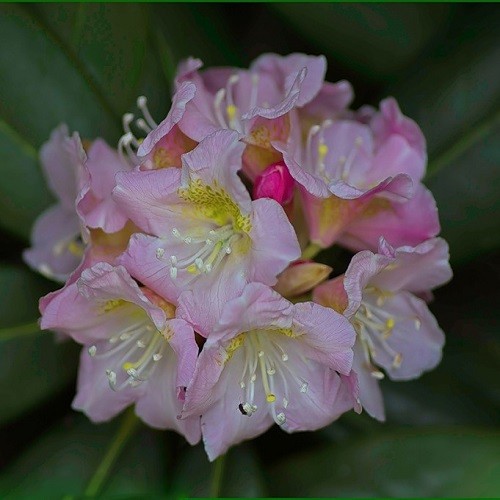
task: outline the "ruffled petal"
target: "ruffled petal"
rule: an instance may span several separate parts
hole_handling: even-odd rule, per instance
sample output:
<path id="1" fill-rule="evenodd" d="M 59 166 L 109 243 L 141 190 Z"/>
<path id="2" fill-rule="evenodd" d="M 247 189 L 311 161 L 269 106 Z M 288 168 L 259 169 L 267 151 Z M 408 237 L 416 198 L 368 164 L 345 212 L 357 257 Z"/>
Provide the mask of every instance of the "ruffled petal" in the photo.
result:
<path id="1" fill-rule="evenodd" d="M 76 268 L 82 258 L 83 249 L 76 241 L 80 234 L 80 225 L 78 217 L 75 211 L 64 208 L 60 203 L 46 210 L 36 221 L 32 233 L 32 247 L 23 252 L 23 258 L 31 267 L 47 277 L 61 282 L 65 281 Z"/>

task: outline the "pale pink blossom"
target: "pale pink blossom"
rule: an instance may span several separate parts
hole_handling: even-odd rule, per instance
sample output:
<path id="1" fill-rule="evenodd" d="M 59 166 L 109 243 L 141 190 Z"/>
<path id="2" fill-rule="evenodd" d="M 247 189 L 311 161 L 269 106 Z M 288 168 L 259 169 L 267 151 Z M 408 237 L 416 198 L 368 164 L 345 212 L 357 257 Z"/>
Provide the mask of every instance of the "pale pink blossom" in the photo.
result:
<path id="1" fill-rule="evenodd" d="M 192 327 L 183 320 L 176 317 L 175 307 L 145 288 L 140 288 L 122 266 L 114 267 L 104 263 L 100 263 L 83 271 L 80 278 L 50 301 L 43 314 L 41 321 L 41 329 L 54 329 L 70 336 L 84 346 L 81 356 L 77 392 L 73 404 L 74 408 L 82 411 L 95 422 L 107 421 L 128 406 L 135 403 L 136 414 L 152 427 L 177 430 L 193 445 L 200 439 L 200 428 L 199 419 L 195 417 L 183 420 L 177 418 L 183 406 L 184 390 L 192 377 L 198 351 Z"/>
<path id="2" fill-rule="evenodd" d="M 79 192 L 86 181 L 84 166 L 86 158 L 79 136 L 76 132 L 70 138 L 67 126 L 63 124 L 53 131 L 49 140 L 42 147 L 40 151 L 40 159 L 44 174 L 50 189 L 58 201 L 39 216 L 33 227 L 31 242 L 32 247 L 24 251 L 23 258 L 30 266 L 45 276 L 56 281 L 64 282 L 75 269 L 82 258 L 83 248 L 80 238 L 80 222 L 75 206 Z"/>
<path id="3" fill-rule="evenodd" d="M 193 378 L 187 389 L 182 418 L 201 414 L 202 436 L 209 459 L 214 459 L 236 443 L 259 435 L 275 423 L 288 432 L 314 430 L 329 424 L 341 414 L 357 405 L 357 380 L 351 373 L 355 332 L 347 319 L 332 310 L 310 302 L 293 305 L 265 285 L 252 283 L 245 287 L 241 296 L 224 304 L 216 323 L 200 353 Z M 181 316 L 186 311 L 195 324 L 199 310 L 190 298 L 191 292 L 185 292 L 180 299 Z"/>
<path id="4" fill-rule="evenodd" d="M 127 251 L 120 260 L 134 277 L 164 297 L 175 300 L 169 293 L 195 287 L 208 291 L 219 289 L 222 281 L 237 291 L 248 281 L 258 281 L 271 285 L 275 284 L 277 275 L 301 254 L 294 231 L 281 207 L 276 201 L 264 198 L 252 201 L 237 173 L 241 167 L 241 156 L 244 144 L 238 141 L 238 134 L 233 131 L 222 130 L 206 138 L 191 152 L 182 156 L 183 169 L 167 169 L 144 172 L 140 171 L 118 174 L 114 197 L 128 217 L 147 234 L 134 234 Z"/>
<path id="5" fill-rule="evenodd" d="M 315 289 L 313 297 L 316 302 L 343 313 L 354 324 L 357 334 L 353 367 L 359 378 L 361 403 L 369 414 L 380 420 L 384 419 L 384 409 L 378 381 L 384 374 L 379 367 L 393 380 L 407 380 L 415 378 L 436 366 L 441 359 L 444 335 L 426 304 L 420 297 L 434 288 L 442 285 L 451 279 L 452 274 L 449 264 L 448 246 L 443 239 L 437 238 L 426 241 L 414 247 L 394 248 L 381 238 L 377 255 L 368 250 L 360 252 L 354 256 L 345 274 L 320 285 Z"/>

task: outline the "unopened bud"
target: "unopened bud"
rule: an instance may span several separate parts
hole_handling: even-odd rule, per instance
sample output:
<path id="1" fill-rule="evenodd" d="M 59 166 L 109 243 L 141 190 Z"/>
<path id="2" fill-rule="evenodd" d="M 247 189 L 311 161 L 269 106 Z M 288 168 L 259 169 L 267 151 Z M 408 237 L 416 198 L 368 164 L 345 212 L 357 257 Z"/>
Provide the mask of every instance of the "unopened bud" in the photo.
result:
<path id="1" fill-rule="evenodd" d="M 269 166 L 256 178 L 253 190 L 253 195 L 254 199 L 265 198 L 270 198 L 275 200 L 283 206 L 291 202 L 293 195 L 293 191 L 295 182 L 288 170 L 286 166 L 282 161 Z"/>

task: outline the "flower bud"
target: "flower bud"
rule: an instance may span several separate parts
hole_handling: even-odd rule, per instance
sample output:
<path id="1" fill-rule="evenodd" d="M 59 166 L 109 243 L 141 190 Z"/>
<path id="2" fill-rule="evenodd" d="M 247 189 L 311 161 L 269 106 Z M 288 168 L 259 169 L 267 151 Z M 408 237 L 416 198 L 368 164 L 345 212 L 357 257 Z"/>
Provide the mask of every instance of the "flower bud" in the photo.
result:
<path id="1" fill-rule="evenodd" d="M 254 184 L 253 193 L 254 199 L 263 198 L 270 198 L 275 200 L 282 205 L 286 205 L 291 202 L 293 196 L 294 180 L 290 174 L 286 165 L 282 162 L 278 162 L 267 167 L 256 179 Z"/>

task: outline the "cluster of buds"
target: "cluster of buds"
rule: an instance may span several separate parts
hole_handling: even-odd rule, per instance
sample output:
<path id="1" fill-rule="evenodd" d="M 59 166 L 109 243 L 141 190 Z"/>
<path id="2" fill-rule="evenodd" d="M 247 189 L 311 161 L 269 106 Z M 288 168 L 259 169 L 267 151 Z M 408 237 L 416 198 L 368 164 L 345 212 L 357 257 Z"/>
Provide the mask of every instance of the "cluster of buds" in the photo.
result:
<path id="1" fill-rule="evenodd" d="M 365 411 L 383 421 L 384 407 L 378 381 L 385 376 L 395 380 L 413 379 L 438 364 L 445 337 L 426 305 L 433 289 L 451 279 L 447 244 L 437 236 L 440 229 L 434 197 L 421 183 L 426 167 L 426 142 L 417 124 L 403 115 L 392 97 L 381 102 L 379 110 L 367 106 L 355 111 L 348 109 L 353 96 L 349 82 L 325 83 L 326 62 L 323 56 L 265 54 L 253 62 L 248 70 L 229 68 L 202 69 L 200 60 L 189 59 L 178 67 L 171 109 L 161 123 L 154 122 L 144 97 L 138 98 L 139 118 L 128 112 L 123 119 L 124 133 L 115 150 L 99 138 L 82 146 L 78 134 L 69 135 L 66 125 L 58 127 L 41 150 L 41 161 L 51 189 L 60 201 L 39 217 L 33 230 L 32 247 L 23 254 L 29 265 L 48 277 L 64 283 L 63 288 L 40 299 L 41 325 L 83 345 L 74 407 L 96 422 L 107 421 L 132 403 L 141 420 L 156 428 L 176 430 L 193 444 L 202 439 L 211 461 L 232 445 L 265 432 L 274 422 L 287 432 L 314 430 L 329 424 L 348 410 Z M 319 251 L 337 244 L 355 253 L 345 273 L 329 279 L 333 269 L 314 260 Z"/>

